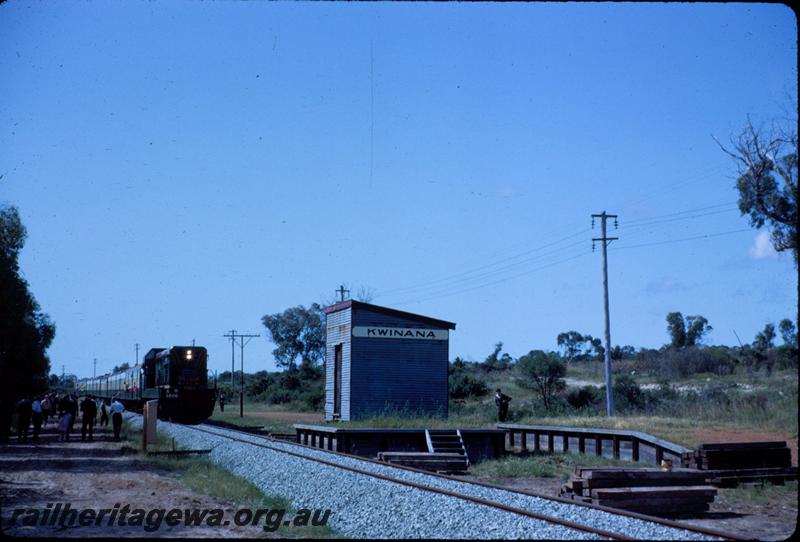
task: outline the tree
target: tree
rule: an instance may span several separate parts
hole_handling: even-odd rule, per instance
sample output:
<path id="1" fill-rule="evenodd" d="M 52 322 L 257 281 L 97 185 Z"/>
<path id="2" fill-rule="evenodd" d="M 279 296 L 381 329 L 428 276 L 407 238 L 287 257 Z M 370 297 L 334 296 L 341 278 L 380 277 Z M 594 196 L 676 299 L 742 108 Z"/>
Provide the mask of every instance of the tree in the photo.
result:
<path id="1" fill-rule="evenodd" d="M 798 167 L 798 144 L 796 126 L 796 119 L 789 119 L 785 128 L 775 124 L 766 129 L 756 129 L 748 118 L 747 124 L 737 136 L 731 138 L 731 149 L 719 145 L 737 164 L 738 177 L 736 187 L 739 193 L 739 209 L 742 215 L 748 215 L 751 226 L 761 228 L 766 225 L 770 228 L 773 245 L 776 251 L 791 250 L 797 266 L 798 258 L 797 205 L 798 201 L 797 171 Z"/>
<path id="2" fill-rule="evenodd" d="M 760 351 L 765 352 L 772 348 L 773 348 L 776 335 L 774 324 L 770 323 L 765 325 L 764 330 L 758 333 L 755 338 L 753 344 L 753 348 Z"/>
<path id="3" fill-rule="evenodd" d="M 565 389 L 566 385 L 564 379 L 566 372 L 566 366 L 558 357 L 557 353 L 546 353 L 540 350 L 534 350 L 519 358 L 517 366 L 521 376 L 519 384 L 525 387 L 532 388 L 536 391 L 543 403 L 545 408 L 550 410 L 554 396 Z"/>
<path id="4" fill-rule="evenodd" d="M 671 312 L 667 314 L 666 319 L 668 325 L 667 329 L 670 336 L 671 342 L 670 346 L 675 349 L 680 348 L 686 345 L 686 331 L 683 316 L 680 312 Z"/>
<path id="5" fill-rule="evenodd" d="M 713 330 L 705 317 L 698 315 L 686 317 L 686 346 L 694 346 L 700 344 L 707 333 Z"/>
<path id="6" fill-rule="evenodd" d="M 632 358 L 636 355 L 636 351 L 634 347 L 629 345 L 622 346 L 617 345 L 612 348 L 611 353 L 611 359 L 617 361 L 622 360 L 628 358 Z"/>
<path id="7" fill-rule="evenodd" d="M 299 357 L 302 366 L 313 366 L 324 360 L 325 348 L 325 317 L 321 306 L 313 302 L 308 308 L 300 306 L 290 308 L 281 313 L 262 316 L 262 322 L 269 332 L 271 341 L 278 346 L 272 352 L 278 366 L 293 370 L 297 368 L 296 361 Z"/>
<path id="8" fill-rule="evenodd" d="M 586 341 L 583 335 L 575 331 L 561 332 L 557 337 L 557 343 L 559 347 L 563 349 L 563 355 L 566 359 L 568 363 L 572 362 L 575 358 L 581 354 L 583 350 L 583 346 Z"/>
<path id="9" fill-rule="evenodd" d="M 684 317 L 680 312 L 671 312 L 666 315 L 666 320 L 668 324 L 667 329 L 671 340 L 670 347 L 674 349 L 679 349 L 688 346 L 695 346 L 702 343 L 703 338 L 708 332 L 713 330 L 705 317 L 698 315 Z"/>
<path id="10" fill-rule="evenodd" d="M 26 238 L 26 231 L 16 208 L 12 206 L 0 207 L 0 308 L 0 387 L 0 436 L 5 437 L 8 433 L 13 408 L 20 399 L 42 393 L 48 388 L 50 361 L 46 353 L 55 337 L 56 327 L 47 314 L 41 312 L 38 304 L 29 290 L 28 283 L 22 278 L 18 257 Z"/>
<path id="11" fill-rule="evenodd" d="M 493 352 L 484 360 L 484 369 L 487 371 L 496 371 L 508 369 L 514 360 L 507 352 L 500 355 L 503 347 L 503 342 L 499 341 L 495 346 Z"/>
<path id="12" fill-rule="evenodd" d="M 592 350 L 595 354 L 596 358 L 600 360 L 604 359 L 605 349 L 602 345 L 602 342 L 600 338 L 592 338 L 591 336 L 587 336 L 587 340 L 588 340 Z"/>
<path id="13" fill-rule="evenodd" d="M 125 362 L 121 364 L 121 365 L 113 367 L 111 373 L 116 373 L 126 371 L 131 368 L 130 367 L 129 363 Z"/>
<path id="14" fill-rule="evenodd" d="M 789 319 L 784 319 L 779 322 L 779 328 L 784 344 L 790 346 L 797 346 L 797 336 L 795 324 Z"/>

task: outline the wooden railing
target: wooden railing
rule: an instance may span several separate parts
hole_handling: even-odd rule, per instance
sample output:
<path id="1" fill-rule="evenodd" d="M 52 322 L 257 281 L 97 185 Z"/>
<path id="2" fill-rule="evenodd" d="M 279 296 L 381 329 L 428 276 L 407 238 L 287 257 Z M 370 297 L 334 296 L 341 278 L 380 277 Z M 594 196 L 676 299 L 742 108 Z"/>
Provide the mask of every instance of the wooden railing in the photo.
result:
<path id="1" fill-rule="evenodd" d="M 527 425 L 500 423 L 495 427 L 506 431 L 508 438 L 508 446 L 512 449 L 516 448 L 516 436 L 520 435 L 520 449 L 529 450 L 528 437 L 533 436 L 533 451 L 544 451 L 553 452 L 557 451 L 556 442 L 560 444 L 558 451 L 564 452 L 575 451 L 586 454 L 587 440 L 591 445 L 595 455 L 603 456 L 603 442 L 611 442 L 611 456 L 616 459 L 621 459 L 622 443 L 630 443 L 630 460 L 635 462 L 646 461 L 645 455 L 659 465 L 666 456 L 677 459 L 676 466 L 688 466 L 692 454 L 692 450 L 645 433 L 636 431 L 561 426 Z M 643 454 L 643 446 L 652 449 L 653 454 Z M 577 449 L 570 448 L 570 440 L 577 441 Z M 542 438 L 546 439 L 546 446 L 542 446 Z"/>

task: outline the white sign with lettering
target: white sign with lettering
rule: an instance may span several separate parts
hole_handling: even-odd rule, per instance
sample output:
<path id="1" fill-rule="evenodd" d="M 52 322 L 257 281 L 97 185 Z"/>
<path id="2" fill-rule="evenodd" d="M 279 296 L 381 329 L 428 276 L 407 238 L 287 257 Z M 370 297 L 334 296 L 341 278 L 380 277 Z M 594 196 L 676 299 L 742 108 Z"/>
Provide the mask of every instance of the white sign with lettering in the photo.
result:
<path id="1" fill-rule="evenodd" d="M 435 340 L 448 340 L 449 334 L 449 330 L 433 329 L 405 328 L 373 327 L 361 326 L 356 326 L 352 328 L 354 337 L 400 339 Z"/>

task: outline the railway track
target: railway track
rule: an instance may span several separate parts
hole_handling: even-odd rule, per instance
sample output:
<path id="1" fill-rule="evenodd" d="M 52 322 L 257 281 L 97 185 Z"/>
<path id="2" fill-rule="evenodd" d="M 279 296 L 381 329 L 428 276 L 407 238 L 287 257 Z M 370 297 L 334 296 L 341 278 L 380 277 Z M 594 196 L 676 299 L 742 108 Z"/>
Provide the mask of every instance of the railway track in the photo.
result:
<path id="1" fill-rule="evenodd" d="M 515 491 L 489 484 L 470 482 L 405 467 L 399 467 L 359 457 L 271 439 L 262 435 L 209 425 L 183 426 L 162 423 L 160 427 L 170 433 L 202 435 L 207 446 L 208 440 L 235 443 L 241 454 L 246 449 L 257 449 L 272 455 L 277 454 L 301 462 L 294 465 L 302 471 L 310 464 L 329 470 L 322 476 L 335 478 L 329 471 L 335 469 L 361 481 L 367 480 L 396 488 L 400 485 L 412 499 L 446 510 L 460 510 L 473 517 L 484 515 L 499 523 L 495 525 L 488 522 L 482 525 L 485 529 L 477 532 L 459 531 L 453 537 L 500 537 L 579 538 L 625 540 L 634 539 L 742 539 L 727 533 L 694 527 L 657 518 L 570 501 L 554 497 L 527 492 Z M 295 479 L 295 486 L 287 486 L 290 494 L 309 480 Z M 402 531 L 398 533 L 389 532 L 388 536 L 408 536 L 412 533 Z M 421 537 L 441 536 L 442 532 L 422 533 Z M 357 527 L 349 532 L 346 524 L 344 534 L 360 533 Z M 349 487 L 345 483 L 338 491 L 347 491 Z M 329 487 L 333 497 L 334 487 Z"/>

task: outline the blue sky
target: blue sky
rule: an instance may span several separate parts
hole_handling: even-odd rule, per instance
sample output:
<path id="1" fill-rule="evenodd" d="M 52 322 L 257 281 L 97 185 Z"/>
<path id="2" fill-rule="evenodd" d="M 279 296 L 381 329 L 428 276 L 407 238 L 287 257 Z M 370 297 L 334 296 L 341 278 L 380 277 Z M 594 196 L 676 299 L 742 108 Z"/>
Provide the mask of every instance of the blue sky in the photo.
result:
<path id="1" fill-rule="evenodd" d="M 747 342 L 766 324 L 796 314 L 795 267 L 789 254 L 775 255 L 736 209 L 735 167 L 711 137 L 726 141 L 751 116 L 755 123 L 771 121 L 796 108 L 796 20 L 789 7 L 766 4 L 345 4 L 204 2 L 46 3 L 9 2 L 0 6 L 0 203 L 17 205 L 30 234 L 20 262 L 36 298 L 58 327 L 50 355 L 55 369 L 87 375 L 98 358 L 98 372 L 134 358 L 134 348 L 197 342 L 209 348 L 212 370 L 230 368 L 230 346 L 222 336 L 229 329 L 263 334 L 244 351 L 247 370 L 274 368 L 260 316 L 332 297 L 339 284 L 372 288 L 377 303 L 456 322 L 450 355 L 482 360 L 500 339 L 514 357 L 536 348 L 555 349 L 556 334 L 571 329 L 603 336 L 601 257 L 591 251 L 590 215 L 605 210 L 621 217 L 608 256 L 613 343 L 658 347 L 667 341 L 665 314 L 673 310 L 706 316 L 714 328 L 709 343 L 735 344 L 734 330 Z"/>

